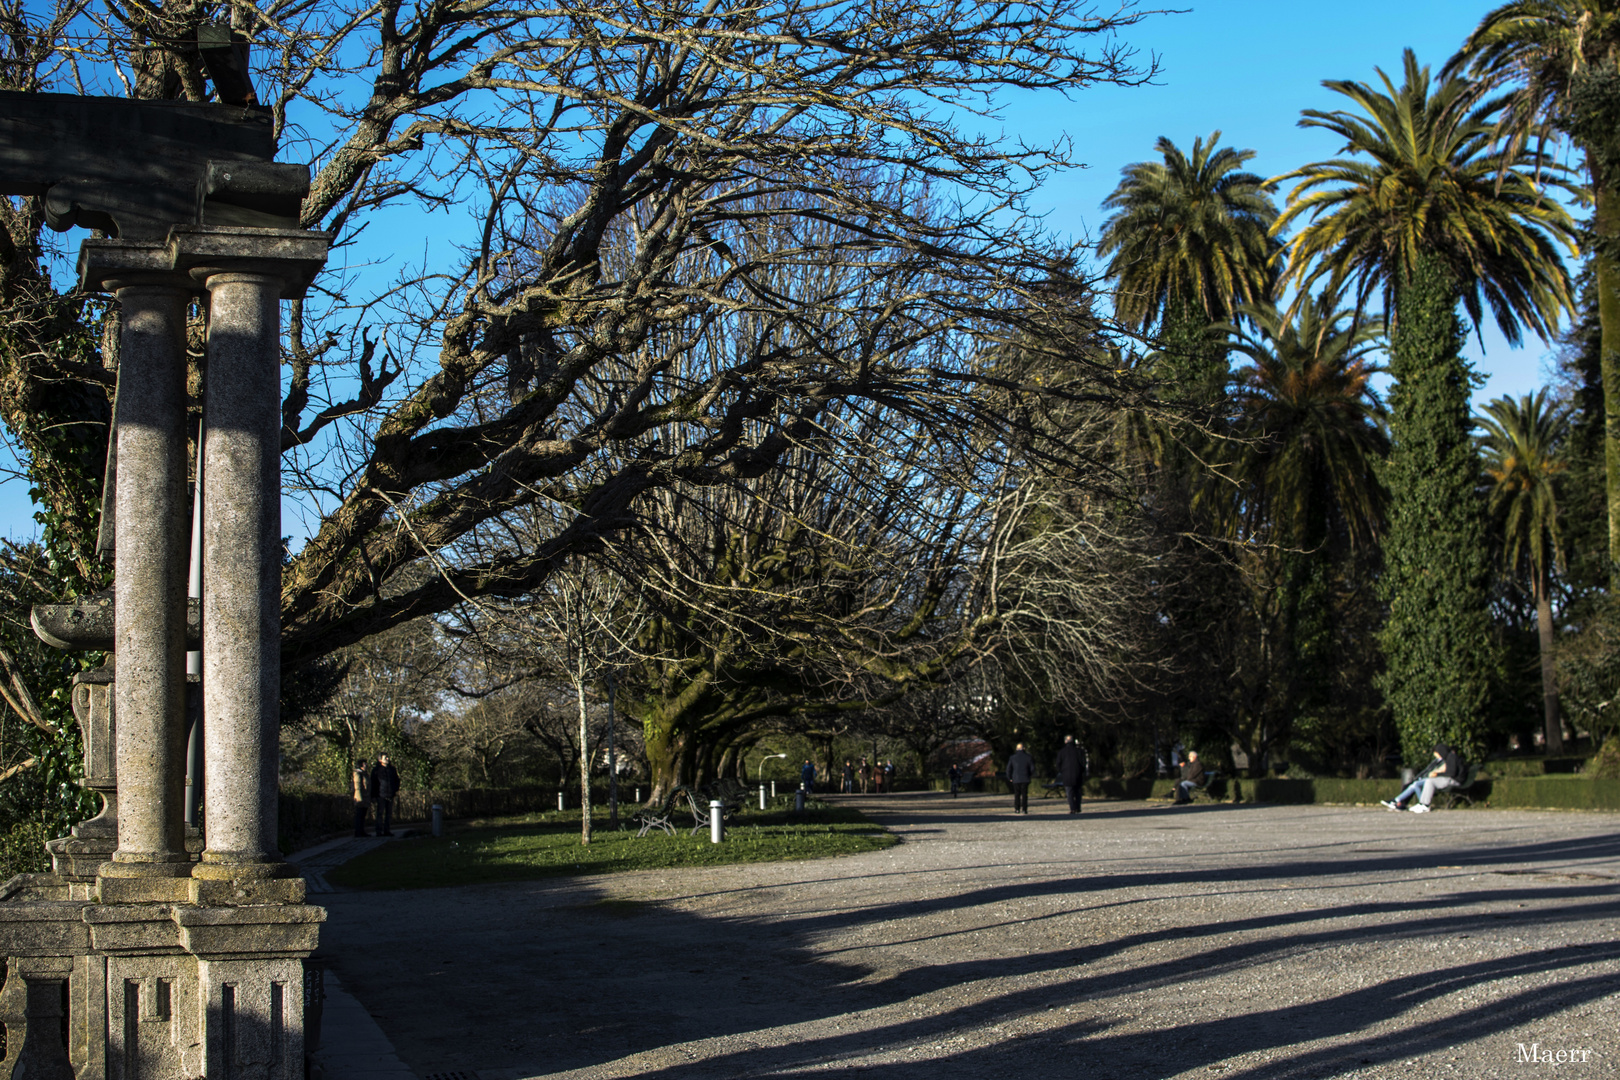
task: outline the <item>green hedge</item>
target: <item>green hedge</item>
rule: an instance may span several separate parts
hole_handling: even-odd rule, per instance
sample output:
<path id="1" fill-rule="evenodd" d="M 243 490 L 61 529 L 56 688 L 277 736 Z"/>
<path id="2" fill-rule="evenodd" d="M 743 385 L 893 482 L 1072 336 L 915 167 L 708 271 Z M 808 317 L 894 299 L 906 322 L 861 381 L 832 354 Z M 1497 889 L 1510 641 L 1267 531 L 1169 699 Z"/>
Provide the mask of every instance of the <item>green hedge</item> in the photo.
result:
<path id="1" fill-rule="evenodd" d="M 1475 804 L 1498 808 L 1519 808 L 1620 810 L 1620 781 L 1591 779 L 1578 775 L 1552 775 L 1540 777 L 1477 781 L 1467 792 Z M 1320 778 L 1311 780 L 1242 780 L 1238 781 L 1243 801 L 1285 804 L 1372 805 L 1394 797 L 1404 787 L 1399 780 L 1366 780 Z"/>
<path id="2" fill-rule="evenodd" d="M 1542 776 L 1478 781 L 1468 791 L 1475 805 L 1502 808 L 1620 810 L 1620 780 L 1594 779 L 1578 774 L 1555 774 Z M 1211 793 L 1216 799 L 1275 804 L 1373 805 L 1396 796 L 1405 786 L 1397 779 L 1250 779 L 1216 780 Z M 1171 798 L 1174 791 L 1174 780 L 1145 780 L 1091 779 L 1085 785 L 1085 797 L 1135 801 Z M 1006 781 L 996 778 L 982 781 L 982 793 L 1007 794 Z M 1032 793 L 1039 795 L 1043 781 L 1032 786 Z"/>
<path id="3" fill-rule="evenodd" d="M 1601 810 L 1620 810 L 1620 780 L 1595 779 L 1578 776 L 1549 776 L 1538 778 L 1500 780 L 1478 783 L 1474 786 L 1487 788 L 1485 800 L 1490 807 Z"/>
<path id="4" fill-rule="evenodd" d="M 1109 778 L 1093 778 L 1084 783 L 1084 797 L 1093 799 L 1102 798 L 1129 800 L 1143 800 L 1159 795 L 1168 795 L 1171 781 L 1156 781 L 1144 778 L 1125 780 Z M 974 784 L 963 784 L 962 793 L 1010 795 L 1010 790 L 1004 778 L 998 776 L 978 779 Z M 1031 786 L 1031 795 L 1038 798 L 1044 794 L 1045 785 L 1052 781 L 1038 778 Z M 949 791 L 948 781 L 933 781 L 929 788 L 935 791 Z"/>

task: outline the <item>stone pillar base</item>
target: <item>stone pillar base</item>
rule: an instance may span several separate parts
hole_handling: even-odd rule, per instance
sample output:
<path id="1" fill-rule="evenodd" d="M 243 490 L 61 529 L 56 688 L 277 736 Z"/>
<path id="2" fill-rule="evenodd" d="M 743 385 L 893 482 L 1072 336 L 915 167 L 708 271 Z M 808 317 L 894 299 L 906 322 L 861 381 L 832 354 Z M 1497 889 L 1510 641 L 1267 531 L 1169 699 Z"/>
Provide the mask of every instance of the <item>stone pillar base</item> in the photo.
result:
<path id="1" fill-rule="evenodd" d="M 6 981 L 0 989 L 0 1022 L 5 1028 L 6 1057 L 0 1061 L 0 1077 L 26 1076 L 36 1080 L 302 1080 L 304 1073 L 304 960 L 315 949 L 324 909 L 298 904 L 214 907 L 190 903 L 113 903 L 18 901 L 0 903 L 0 955 L 6 956 Z M 165 879 L 101 879 L 154 886 Z"/>

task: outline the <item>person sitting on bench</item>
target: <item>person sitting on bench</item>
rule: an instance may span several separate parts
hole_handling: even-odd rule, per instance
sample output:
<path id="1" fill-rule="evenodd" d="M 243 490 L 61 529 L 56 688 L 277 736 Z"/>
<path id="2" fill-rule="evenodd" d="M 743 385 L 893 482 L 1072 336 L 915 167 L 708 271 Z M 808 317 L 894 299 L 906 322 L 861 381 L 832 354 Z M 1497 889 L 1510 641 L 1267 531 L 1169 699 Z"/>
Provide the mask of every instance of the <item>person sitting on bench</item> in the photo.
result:
<path id="1" fill-rule="evenodd" d="M 1192 794 L 1204 781 L 1204 770 L 1196 751 L 1187 753 L 1187 759 L 1181 766 L 1181 777 L 1177 784 L 1175 805 L 1186 805 L 1192 802 Z"/>
<path id="2" fill-rule="evenodd" d="M 1427 770 L 1392 800 L 1385 800 L 1381 804 L 1391 811 L 1409 810 L 1420 813 L 1430 811 L 1435 792 L 1452 786 L 1457 783 L 1462 771 L 1460 759 L 1448 745 L 1441 743 L 1432 748 L 1433 758 Z M 1418 804 L 1407 805 L 1414 794 L 1418 794 Z"/>

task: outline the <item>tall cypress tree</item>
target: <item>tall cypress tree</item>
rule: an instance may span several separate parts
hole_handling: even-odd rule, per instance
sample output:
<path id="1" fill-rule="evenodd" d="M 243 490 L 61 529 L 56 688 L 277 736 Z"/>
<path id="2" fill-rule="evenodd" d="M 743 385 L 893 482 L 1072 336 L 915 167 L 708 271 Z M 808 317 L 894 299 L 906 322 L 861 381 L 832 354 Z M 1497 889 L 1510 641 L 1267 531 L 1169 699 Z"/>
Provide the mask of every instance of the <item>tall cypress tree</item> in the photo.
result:
<path id="1" fill-rule="evenodd" d="M 1459 302 L 1477 324 L 1489 309 L 1507 339 L 1517 342 L 1526 328 L 1550 340 L 1562 312 L 1572 309 L 1569 278 L 1557 248 L 1574 248 L 1575 224 L 1545 187 L 1563 184 L 1559 165 L 1536 143 L 1497 140 L 1501 102 L 1460 77 L 1433 80 L 1409 49 L 1405 52 L 1401 85 L 1380 69 L 1375 84 L 1332 79 L 1324 85 L 1354 101 L 1357 110 L 1307 111 L 1301 125 L 1322 128 L 1343 139 L 1350 157 L 1305 165 L 1280 179 L 1299 179 L 1274 230 L 1308 214 L 1312 220 L 1290 243 L 1289 272 L 1306 294 L 1325 278 L 1330 295 L 1353 282 L 1362 301 L 1381 288 L 1391 323 L 1392 369 L 1398 383 L 1391 395 L 1392 457 L 1385 476 L 1392 496 L 1382 592 L 1391 609 L 1382 639 L 1387 667 L 1381 684 L 1409 755 L 1423 761 L 1432 742 L 1443 739 L 1472 757 L 1482 751 L 1484 715 L 1496 667 L 1488 610 L 1490 568 L 1469 414 L 1470 371 L 1459 355 L 1464 330 L 1455 310 Z"/>
<path id="2" fill-rule="evenodd" d="M 1431 256 L 1419 256 L 1397 291 L 1398 316 L 1391 331 L 1391 369 L 1397 383 L 1390 393 L 1392 452 L 1385 470 L 1391 498 L 1382 593 L 1391 610 L 1381 638 L 1387 664 L 1381 687 L 1394 714 L 1408 760 L 1425 760 L 1434 742 L 1445 742 L 1475 760 L 1483 751 L 1484 717 L 1497 663 L 1488 614 L 1490 567 L 1483 510 L 1477 491 L 1479 463 L 1470 435 L 1471 370 L 1460 353 L 1466 330 L 1455 312 L 1461 290 L 1442 260 Z"/>

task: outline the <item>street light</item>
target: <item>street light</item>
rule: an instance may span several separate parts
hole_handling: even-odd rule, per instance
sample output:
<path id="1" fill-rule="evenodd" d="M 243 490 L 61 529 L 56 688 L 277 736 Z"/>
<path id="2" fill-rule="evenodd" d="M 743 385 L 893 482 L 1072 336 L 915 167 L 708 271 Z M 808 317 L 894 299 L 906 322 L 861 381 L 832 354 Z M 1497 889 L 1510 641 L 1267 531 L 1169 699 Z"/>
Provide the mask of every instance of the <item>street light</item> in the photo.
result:
<path id="1" fill-rule="evenodd" d="M 761 759 L 757 772 L 757 779 L 759 786 L 759 796 L 760 808 L 763 812 L 766 808 L 766 798 L 762 775 L 765 762 L 774 758 L 787 758 L 787 753 L 777 753 L 768 755 Z M 772 796 L 775 792 L 775 781 L 772 785 Z"/>

